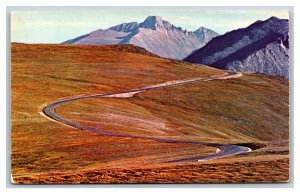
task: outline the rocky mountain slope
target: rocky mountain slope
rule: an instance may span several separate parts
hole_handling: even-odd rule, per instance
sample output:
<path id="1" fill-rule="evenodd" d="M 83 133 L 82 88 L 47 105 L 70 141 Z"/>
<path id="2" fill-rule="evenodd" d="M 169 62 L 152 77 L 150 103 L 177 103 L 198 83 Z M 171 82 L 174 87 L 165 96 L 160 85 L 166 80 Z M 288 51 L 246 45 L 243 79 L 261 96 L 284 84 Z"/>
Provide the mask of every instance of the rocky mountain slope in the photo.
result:
<path id="1" fill-rule="evenodd" d="M 272 75 L 278 75 L 289 79 L 289 20 L 272 17 L 264 21 L 258 21 L 254 23 L 246 28 L 235 30 L 215 38 L 202 48 L 196 51 L 183 60 L 190 62 L 205 64 L 214 67 L 228 70 L 252 73 L 262 73 Z"/>
<path id="2" fill-rule="evenodd" d="M 120 24 L 104 30 L 100 29 L 85 35 L 63 42 L 65 44 L 133 44 L 144 48 L 149 51 L 162 57 L 174 59 L 182 59 L 189 55 L 192 52 L 202 47 L 212 39 L 218 35 L 216 32 L 202 27 L 193 32 L 185 30 L 179 27 L 177 27 L 167 21 L 162 20 L 162 18 L 158 16 L 150 16 L 142 23 L 133 22 Z"/>

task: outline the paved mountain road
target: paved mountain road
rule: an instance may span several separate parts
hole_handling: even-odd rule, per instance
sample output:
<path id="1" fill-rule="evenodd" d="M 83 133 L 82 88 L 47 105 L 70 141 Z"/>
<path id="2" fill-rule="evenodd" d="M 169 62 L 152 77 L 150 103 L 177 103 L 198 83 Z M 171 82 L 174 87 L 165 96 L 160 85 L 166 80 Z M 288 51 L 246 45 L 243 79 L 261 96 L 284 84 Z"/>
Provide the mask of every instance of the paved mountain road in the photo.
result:
<path id="1" fill-rule="evenodd" d="M 60 100 L 50 104 L 46 106 L 43 110 L 43 114 L 47 117 L 56 121 L 63 124 L 79 129 L 102 134 L 107 135 L 122 137 L 126 137 L 130 138 L 151 140 L 160 142 L 169 143 L 186 143 L 202 145 L 209 146 L 217 148 L 218 151 L 214 154 L 207 155 L 203 156 L 196 156 L 191 158 L 187 158 L 178 160 L 171 160 L 167 162 L 178 162 L 201 161 L 205 161 L 234 155 L 244 153 L 250 152 L 252 150 L 250 148 L 242 146 L 227 144 L 212 143 L 206 142 L 201 142 L 182 140 L 176 140 L 135 135 L 132 135 L 120 133 L 106 131 L 103 129 L 98 129 L 85 126 L 79 124 L 66 119 L 56 113 L 55 110 L 57 107 L 66 103 L 78 100 L 92 98 L 129 98 L 139 93 L 144 92 L 148 90 L 157 89 L 164 87 L 172 87 L 189 83 L 206 81 L 228 79 L 240 77 L 243 75 L 240 73 L 225 73 L 225 74 L 209 77 L 184 80 L 180 80 L 170 81 L 159 84 L 144 87 L 124 92 L 119 93 L 105 94 L 97 94 L 82 96 L 72 97 Z"/>

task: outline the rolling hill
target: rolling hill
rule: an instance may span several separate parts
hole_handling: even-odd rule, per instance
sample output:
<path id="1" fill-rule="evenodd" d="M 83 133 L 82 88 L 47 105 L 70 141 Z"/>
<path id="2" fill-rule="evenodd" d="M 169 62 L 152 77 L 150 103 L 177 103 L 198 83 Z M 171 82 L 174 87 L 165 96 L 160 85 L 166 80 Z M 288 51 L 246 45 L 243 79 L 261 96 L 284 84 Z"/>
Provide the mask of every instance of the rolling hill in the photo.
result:
<path id="1" fill-rule="evenodd" d="M 64 125 L 47 118 L 42 113 L 42 109 L 47 105 L 60 99 L 77 96 L 120 92 L 169 81 L 213 76 L 224 74 L 224 70 L 158 57 L 142 48 L 131 45 L 117 45 L 11 44 L 11 172 L 14 183 L 155 183 L 244 182 L 283 182 L 289 180 L 289 88 L 288 81 L 279 77 L 263 75 L 245 75 L 239 78 L 224 80 L 216 80 L 162 88 L 143 92 L 131 98 L 118 99 L 106 98 L 83 99 L 65 104 L 56 109 L 57 113 L 67 119 L 85 126 L 115 132 L 185 140 L 246 145 L 252 148 L 253 152 L 205 162 L 166 163 L 166 161 L 216 153 L 216 149 L 208 146 L 185 143 L 172 143 L 112 136 L 95 133 Z"/>

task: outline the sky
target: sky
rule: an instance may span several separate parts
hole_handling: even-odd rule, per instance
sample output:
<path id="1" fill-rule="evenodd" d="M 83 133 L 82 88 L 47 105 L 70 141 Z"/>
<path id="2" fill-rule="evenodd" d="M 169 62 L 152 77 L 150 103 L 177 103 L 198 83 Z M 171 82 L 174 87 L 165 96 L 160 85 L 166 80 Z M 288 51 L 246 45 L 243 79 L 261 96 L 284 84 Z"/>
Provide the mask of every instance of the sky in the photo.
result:
<path id="1" fill-rule="evenodd" d="M 289 12 L 286 10 L 206 10 L 202 9 L 198 10 L 156 10 L 126 9 L 128 10 L 122 9 L 93 10 L 45 11 L 16 11 L 11 13 L 11 42 L 34 43 L 59 43 L 91 32 L 98 29 L 106 29 L 112 26 L 126 22 L 142 22 L 149 16 L 160 16 L 164 20 L 168 21 L 176 26 L 181 27 L 189 31 L 193 31 L 201 27 L 205 27 L 213 30 L 220 34 L 222 34 L 235 29 L 247 27 L 249 25 L 258 20 L 265 20 L 272 16 L 284 19 L 289 19 Z"/>

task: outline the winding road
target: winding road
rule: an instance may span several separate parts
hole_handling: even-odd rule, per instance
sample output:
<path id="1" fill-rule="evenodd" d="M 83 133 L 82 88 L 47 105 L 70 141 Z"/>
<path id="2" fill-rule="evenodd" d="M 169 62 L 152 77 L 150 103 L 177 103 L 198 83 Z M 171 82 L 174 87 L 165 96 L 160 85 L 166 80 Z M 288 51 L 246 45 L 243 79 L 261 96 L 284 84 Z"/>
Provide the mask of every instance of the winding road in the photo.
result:
<path id="1" fill-rule="evenodd" d="M 242 146 L 228 144 L 224 144 L 204 142 L 181 140 L 176 140 L 135 135 L 131 135 L 127 134 L 111 132 L 100 129 L 93 128 L 86 126 L 84 126 L 66 119 L 56 113 L 55 109 L 61 105 L 74 101 L 83 99 L 94 98 L 128 98 L 132 97 L 136 94 L 150 90 L 154 89 L 158 89 L 164 87 L 168 87 L 186 84 L 195 82 L 199 82 L 215 80 L 220 80 L 240 77 L 243 75 L 240 73 L 234 73 L 230 72 L 219 75 L 203 78 L 197 78 L 193 79 L 181 80 L 170 81 L 159 84 L 144 87 L 130 90 L 125 92 L 108 94 L 97 94 L 82 96 L 72 97 L 60 100 L 52 103 L 46 106 L 43 110 L 43 114 L 47 117 L 56 121 L 63 124 L 79 129 L 111 136 L 123 137 L 139 139 L 151 140 L 160 142 L 169 143 L 185 143 L 202 145 L 209 146 L 217 148 L 217 152 L 213 154 L 202 156 L 195 156 L 195 157 L 176 160 L 171 160 L 167 162 L 177 162 L 204 161 L 235 155 L 252 151 L 250 148 Z"/>

